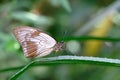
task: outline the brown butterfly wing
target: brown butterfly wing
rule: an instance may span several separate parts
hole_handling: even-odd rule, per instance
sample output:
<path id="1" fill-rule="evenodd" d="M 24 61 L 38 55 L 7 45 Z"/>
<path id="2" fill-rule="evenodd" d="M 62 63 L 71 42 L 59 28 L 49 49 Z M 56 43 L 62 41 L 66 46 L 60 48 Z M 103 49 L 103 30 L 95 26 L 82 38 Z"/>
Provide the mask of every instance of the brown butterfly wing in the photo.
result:
<path id="1" fill-rule="evenodd" d="M 21 45 L 23 49 L 24 53 L 25 56 L 28 57 L 34 57 L 38 55 L 41 57 L 42 56 L 44 56 L 48 54 L 52 51 L 53 51 L 53 48 L 52 48 L 56 43 L 56 42 L 53 38 L 46 34 L 34 28 L 24 26 L 22 27 L 18 27 L 13 30 L 14 34 L 18 41 Z"/>

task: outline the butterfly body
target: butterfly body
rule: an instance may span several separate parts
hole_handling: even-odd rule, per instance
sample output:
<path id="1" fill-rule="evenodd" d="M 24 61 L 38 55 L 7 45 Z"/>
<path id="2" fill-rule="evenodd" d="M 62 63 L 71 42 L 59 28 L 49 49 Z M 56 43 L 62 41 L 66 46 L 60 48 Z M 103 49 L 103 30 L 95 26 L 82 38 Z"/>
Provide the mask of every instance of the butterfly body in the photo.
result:
<path id="1" fill-rule="evenodd" d="M 22 47 L 23 51 L 24 51 L 24 55 L 29 58 L 32 57 L 30 58 L 38 56 L 39 57 L 45 56 L 49 54 L 53 51 L 59 51 L 60 48 L 61 50 L 62 44 L 59 43 L 59 44 L 54 40 L 56 39 L 54 39 L 50 36 L 42 31 L 35 28 L 24 26 L 20 27 L 18 27 L 13 30 L 13 32 L 18 41 Z"/>

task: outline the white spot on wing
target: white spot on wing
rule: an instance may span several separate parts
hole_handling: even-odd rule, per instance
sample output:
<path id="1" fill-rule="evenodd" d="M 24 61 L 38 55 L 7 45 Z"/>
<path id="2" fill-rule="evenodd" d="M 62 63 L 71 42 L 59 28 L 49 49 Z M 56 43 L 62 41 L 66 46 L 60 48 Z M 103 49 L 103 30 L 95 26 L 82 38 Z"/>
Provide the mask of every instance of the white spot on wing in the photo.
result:
<path id="1" fill-rule="evenodd" d="M 43 33 L 38 34 L 46 40 L 42 42 L 44 43 L 42 44 L 46 44 L 46 48 L 50 48 L 54 46 L 56 43 L 56 41 L 50 36 L 44 33 Z"/>

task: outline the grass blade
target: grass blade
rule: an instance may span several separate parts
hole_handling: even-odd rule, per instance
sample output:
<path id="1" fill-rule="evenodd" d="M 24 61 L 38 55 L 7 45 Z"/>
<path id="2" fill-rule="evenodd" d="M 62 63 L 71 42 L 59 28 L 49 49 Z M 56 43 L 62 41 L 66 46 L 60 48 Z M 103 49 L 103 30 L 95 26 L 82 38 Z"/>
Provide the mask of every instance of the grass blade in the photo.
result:
<path id="1" fill-rule="evenodd" d="M 9 80 L 15 80 L 23 73 L 28 69 L 33 66 L 37 66 L 40 65 L 38 66 L 43 65 L 51 65 L 66 64 L 93 64 L 107 66 L 115 66 L 120 67 L 120 60 L 118 59 L 103 58 L 96 57 L 92 57 L 78 56 L 59 56 L 57 57 L 43 58 L 35 60 L 31 62 L 24 67 L 11 77 Z"/>
<path id="2" fill-rule="evenodd" d="M 75 40 L 82 41 L 92 40 L 105 41 L 112 42 L 116 42 L 120 41 L 120 38 L 116 38 L 106 37 L 99 37 L 87 36 L 75 37 L 71 37 L 73 36 L 69 37 L 65 37 L 64 40 L 65 41 Z M 58 38 L 59 41 L 63 40 L 61 39 L 63 38 Z"/>

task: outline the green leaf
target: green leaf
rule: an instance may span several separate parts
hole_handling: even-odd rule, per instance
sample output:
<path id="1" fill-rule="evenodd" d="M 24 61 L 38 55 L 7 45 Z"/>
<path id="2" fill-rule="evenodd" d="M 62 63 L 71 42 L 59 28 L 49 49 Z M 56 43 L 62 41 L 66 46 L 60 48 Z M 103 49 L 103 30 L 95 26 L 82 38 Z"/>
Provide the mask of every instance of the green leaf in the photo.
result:
<path id="1" fill-rule="evenodd" d="M 69 12 L 73 11 L 72 10 L 70 4 L 68 0 L 60 0 L 61 2 L 61 4 L 63 7 L 65 9 Z"/>
<path id="2" fill-rule="evenodd" d="M 35 60 L 31 62 L 24 67 L 11 77 L 9 80 L 15 80 L 28 69 L 34 66 L 37 66 L 40 65 L 38 66 L 43 65 L 53 65 L 68 64 L 93 64 L 107 66 L 115 66 L 120 67 L 120 60 L 118 59 L 103 58 L 96 57 L 92 57 L 78 56 L 59 56 L 57 57 L 43 58 Z"/>
<path id="3" fill-rule="evenodd" d="M 23 22 L 36 24 L 45 26 L 49 26 L 53 24 L 54 22 L 52 18 L 47 16 L 39 15 L 34 14 L 29 12 L 21 11 L 17 12 L 15 12 L 11 13 L 11 18 L 14 18 L 12 19 L 18 20 Z"/>
<path id="4" fill-rule="evenodd" d="M 54 6 L 62 6 L 66 11 L 71 12 L 72 11 L 71 6 L 69 2 L 69 0 L 49 0 L 50 3 Z"/>

